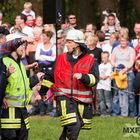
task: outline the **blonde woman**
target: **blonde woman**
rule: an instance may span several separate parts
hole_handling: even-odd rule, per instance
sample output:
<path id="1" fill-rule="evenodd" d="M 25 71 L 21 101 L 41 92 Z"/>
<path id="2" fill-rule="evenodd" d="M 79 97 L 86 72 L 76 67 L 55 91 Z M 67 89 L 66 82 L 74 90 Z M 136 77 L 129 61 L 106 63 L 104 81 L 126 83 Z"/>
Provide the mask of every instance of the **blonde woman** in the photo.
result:
<path id="1" fill-rule="evenodd" d="M 118 114 L 115 113 L 116 108 L 112 108 L 113 110 L 114 115 L 119 115 L 119 111 L 120 113 L 121 111 L 121 116 L 129 116 L 133 117 L 136 116 L 136 111 L 135 96 L 131 93 L 133 90 L 134 75 L 133 70 L 133 66 L 135 59 L 135 53 L 134 49 L 128 46 L 128 35 L 125 34 L 120 36 L 120 45 L 113 50 L 111 58 L 111 62 L 113 67 L 117 67 L 120 64 L 124 65 L 126 67 L 120 71 L 123 73 L 125 73 L 127 74 L 128 82 L 128 88 L 124 90 L 118 89 L 118 94 L 116 93 L 113 100 L 113 103 L 116 103 L 118 98 L 119 98 L 119 102 L 118 106 L 120 106 L 120 111 L 118 109 Z"/>

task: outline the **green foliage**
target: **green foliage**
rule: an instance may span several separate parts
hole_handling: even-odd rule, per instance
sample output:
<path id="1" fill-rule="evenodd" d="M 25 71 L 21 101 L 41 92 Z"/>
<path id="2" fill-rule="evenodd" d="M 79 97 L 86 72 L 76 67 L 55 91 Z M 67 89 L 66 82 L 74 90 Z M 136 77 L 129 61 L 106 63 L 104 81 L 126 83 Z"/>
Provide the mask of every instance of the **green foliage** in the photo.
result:
<path id="1" fill-rule="evenodd" d="M 11 23 L 9 24 L 14 24 L 13 18 L 14 19 L 16 15 L 16 14 L 14 10 L 14 6 L 13 5 L 12 0 L 8 0 L 8 2 L 6 3 L 0 3 L 0 8 L 3 14 L 4 20 L 5 21 Z"/>
<path id="2" fill-rule="evenodd" d="M 133 0 L 128 0 L 128 3 L 127 0 L 122 1 L 120 0 L 118 4 L 119 4 L 119 11 L 120 15 L 119 19 L 121 20 L 121 26 L 123 26 L 128 27 L 130 36 L 132 37 L 134 35 L 133 28 L 135 21 L 139 18 L 138 14 L 133 6 Z"/>
<path id="3" fill-rule="evenodd" d="M 14 3 L 13 5 L 13 0 L 9 0 L 5 1 L 1 1 L 0 4 L 0 8 L 3 14 L 4 20 L 4 22 L 8 22 L 12 25 L 14 25 L 14 22 L 16 21 L 14 21 L 17 14 L 18 14 L 18 10 L 16 9 Z M 20 8 L 23 8 L 23 3 L 24 5 L 25 0 L 19 0 L 17 4 L 17 5 L 20 11 Z"/>
<path id="4" fill-rule="evenodd" d="M 128 11 L 128 12 L 126 16 L 126 19 L 123 21 L 126 23 L 126 27 L 128 27 L 129 31 L 129 33 L 131 37 L 134 36 L 134 31 L 133 30 L 136 19 L 137 21 L 138 16 L 134 8 L 133 8 L 129 10 Z"/>
<path id="5" fill-rule="evenodd" d="M 73 0 L 65 0 L 66 9 L 65 7 L 66 13 L 66 17 L 69 13 L 73 12 L 72 13 L 76 10 L 75 9 L 74 5 Z"/>

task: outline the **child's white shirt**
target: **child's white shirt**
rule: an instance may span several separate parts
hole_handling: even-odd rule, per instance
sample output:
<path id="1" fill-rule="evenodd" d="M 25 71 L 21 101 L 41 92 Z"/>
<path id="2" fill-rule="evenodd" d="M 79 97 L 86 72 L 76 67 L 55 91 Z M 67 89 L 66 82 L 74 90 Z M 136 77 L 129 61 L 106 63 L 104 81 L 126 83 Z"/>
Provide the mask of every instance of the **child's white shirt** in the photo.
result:
<path id="1" fill-rule="evenodd" d="M 97 85 L 97 89 L 102 89 L 106 90 L 111 91 L 111 81 L 110 77 L 112 72 L 112 64 L 111 66 L 110 62 L 109 62 L 105 64 L 103 63 L 102 62 L 99 66 L 99 75 L 103 75 L 108 76 L 108 78 L 104 80 L 99 80 L 98 84 Z"/>
<path id="2" fill-rule="evenodd" d="M 28 13 L 23 10 L 22 13 L 23 14 L 27 16 L 30 15 L 34 18 L 32 19 L 35 19 L 35 12 L 32 10 Z"/>

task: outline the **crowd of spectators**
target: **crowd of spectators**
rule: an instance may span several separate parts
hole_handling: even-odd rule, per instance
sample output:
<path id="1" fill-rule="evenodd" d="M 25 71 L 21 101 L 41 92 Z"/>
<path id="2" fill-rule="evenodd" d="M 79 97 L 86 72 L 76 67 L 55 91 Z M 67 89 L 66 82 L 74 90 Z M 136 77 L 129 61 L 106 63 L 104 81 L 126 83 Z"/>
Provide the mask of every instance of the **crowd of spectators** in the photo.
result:
<path id="1" fill-rule="evenodd" d="M 140 21 L 135 22 L 134 26 L 134 30 L 135 36 L 129 39 L 129 29 L 126 27 L 121 27 L 121 24 L 118 19 L 116 14 L 111 11 L 106 15 L 101 28 L 97 30 L 95 23 L 87 23 L 84 28 L 80 28 L 80 24 L 77 23 L 77 19 L 76 15 L 72 13 L 68 15 L 64 23 L 61 24 L 60 28 L 57 32 L 54 24 L 43 24 L 43 18 L 35 13 L 32 9 L 32 2 L 25 2 L 23 11 L 15 17 L 15 24 L 11 26 L 8 22 L 3 22 L 4 17 L 2 12 L 0 12 L 0 26 L 5 27 L 9 32 L 11 34 L 6 36 L 7 41 L 16 38 L 23 36 L 28 36 L 34 39 L 33 43 L 28 44 L 24 44 L 25 51 L 22 59 L 27 71 L 28 75 L 32 75 L 37 72 L 40 71 L 52 70 L 54 66 L 57 55 L 67 52 L 67 48 L 65 44 L 65 38 L 69 30 L 77 29 L 82 31 L 85 35 L 85 44 L 87 45 L 88 53 L 94 56 L 99 65 L 99 69 L 100 79 L 97 85 L 93 89 L 93 105 L 94 115 L 109 116 L 121 116 L 125 117 L 127 116 L 134 117 L 140 114 L 140 88 L 139 84 L 140 78 L 139 74 L 140 70 Z M 51 116 L 57 116 L 57 112 L 55 102 L 53 99 L 53 91 L 50 90 L 47 92 L 45 97 L 41 97 L 39 93 L 41 82 L 33 88 L 34 92 L 30 105 L 29 110 L 29 115 L 33 115 L 38 114 L 43 115 L 47 114 Z"/>

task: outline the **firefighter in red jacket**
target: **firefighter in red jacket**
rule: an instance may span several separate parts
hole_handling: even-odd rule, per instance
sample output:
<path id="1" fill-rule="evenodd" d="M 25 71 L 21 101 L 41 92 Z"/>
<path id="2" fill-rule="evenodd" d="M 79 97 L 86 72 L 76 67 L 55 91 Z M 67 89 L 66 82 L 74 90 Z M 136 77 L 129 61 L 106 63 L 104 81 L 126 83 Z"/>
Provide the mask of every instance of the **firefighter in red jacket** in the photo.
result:
<path id="1" fill-rule="evenodd" d="M 71 29 L 67 34 L 66 39 L 66 44 L 68 51 L 67 53 L 60 54 L 57 59 L 54 71 L 54 83 L 52 87 L 54 91 L 55 95 L 55 98 L 57 102 L 58 111 L 60 116 L 61 124 L 63 127 L 63 131 L 59 139 L 62 140 L 66 140 L 67 137 L 70 140 L 77 140 L 81 128 L 87 129 L 91 129 L 92 115 L 92 88 L 97 82 L 99 77 L 98 66 L 98 65 L 94 57 L 88 54 L 86 45 L 84 43 L 84 36 L 83 32 L 80 31 L 75 29 Z"/>

